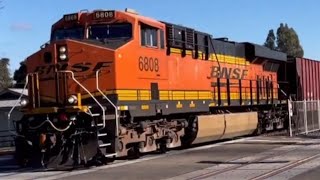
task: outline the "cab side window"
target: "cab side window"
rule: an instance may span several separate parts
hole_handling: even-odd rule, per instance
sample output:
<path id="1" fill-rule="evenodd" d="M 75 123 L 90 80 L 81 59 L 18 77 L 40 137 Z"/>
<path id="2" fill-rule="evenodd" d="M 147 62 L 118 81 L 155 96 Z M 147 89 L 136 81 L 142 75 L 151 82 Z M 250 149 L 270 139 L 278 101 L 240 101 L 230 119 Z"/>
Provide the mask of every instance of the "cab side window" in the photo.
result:
<path id="1" fill-rule="evenodd" d="M 157 48 L 158 46 L 158 29 L 151 26 L 145 24 L 141 24 L 141 45 L 144 46 L 149 47 L 153 47 Z"/>
<path id="2" fill-rule="evenodd" d="M 163 49 L 164 49 L 164 45 L 165 47 L 164 42 L 164 31 L 162 30 L 160 30 L 160 48 Z"/>

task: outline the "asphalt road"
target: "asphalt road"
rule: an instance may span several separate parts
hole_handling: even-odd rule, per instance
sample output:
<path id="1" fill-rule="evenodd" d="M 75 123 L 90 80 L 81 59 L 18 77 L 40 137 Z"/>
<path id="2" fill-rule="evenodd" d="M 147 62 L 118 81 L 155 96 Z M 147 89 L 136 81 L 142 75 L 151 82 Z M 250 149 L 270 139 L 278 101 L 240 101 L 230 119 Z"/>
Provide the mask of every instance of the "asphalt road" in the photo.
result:
<path id="1" fill-rule="evenodd" d="M 46 172 L 27 169 L 18 169 L 15 165 L 10 155 L 0 156 L 0 179 L 55 179 L 80 180 L 88 179 L 92 180 L 97 179 L 151 179 L 155 180 L 162 179 L 256 179 L 310 179 L 320 177 L 320 139 L 306 139 L 279 137 L 255 137 L 207 145 L 185 150 L 179 150 L 171 151 L 166 154 L 158 155 L 148 155 L 136 160 L 126 161 L 117 161 L 112 164 L 83 170 L 69 171 L 52 171 Z"/>

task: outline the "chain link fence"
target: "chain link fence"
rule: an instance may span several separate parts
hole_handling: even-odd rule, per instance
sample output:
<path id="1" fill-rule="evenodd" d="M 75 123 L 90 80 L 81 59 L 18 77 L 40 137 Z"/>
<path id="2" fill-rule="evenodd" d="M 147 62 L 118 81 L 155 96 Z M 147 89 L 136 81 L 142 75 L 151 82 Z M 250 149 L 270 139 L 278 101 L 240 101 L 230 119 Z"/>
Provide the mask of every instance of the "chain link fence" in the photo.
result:
<path id="1" fill-rule="evenodd" d="M 317 101 L 289 101 L 289 118 L 290 136 L 303 135 L 307 135 L 314 132 L 320 131 L 320 102 L 319 100 Z"/>

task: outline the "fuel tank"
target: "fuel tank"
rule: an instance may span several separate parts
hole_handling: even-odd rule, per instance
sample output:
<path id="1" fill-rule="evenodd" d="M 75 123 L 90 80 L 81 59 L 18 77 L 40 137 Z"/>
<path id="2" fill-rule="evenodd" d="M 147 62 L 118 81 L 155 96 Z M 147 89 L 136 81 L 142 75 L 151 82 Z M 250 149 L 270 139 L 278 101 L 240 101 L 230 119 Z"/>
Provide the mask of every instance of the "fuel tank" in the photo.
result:
<path id="1" fill-rule="evenodd" d="M 195 144 L 225 139 L 241 136 L 252 134 L 256 130 L 258 123 L 258 116 L 257 112 L 246 112 L 242 113 L 221 114 L 213 115 L 205 115 L 197 116 L 198 128 L 197 135 L 195 139 L 191 144 Z"/>

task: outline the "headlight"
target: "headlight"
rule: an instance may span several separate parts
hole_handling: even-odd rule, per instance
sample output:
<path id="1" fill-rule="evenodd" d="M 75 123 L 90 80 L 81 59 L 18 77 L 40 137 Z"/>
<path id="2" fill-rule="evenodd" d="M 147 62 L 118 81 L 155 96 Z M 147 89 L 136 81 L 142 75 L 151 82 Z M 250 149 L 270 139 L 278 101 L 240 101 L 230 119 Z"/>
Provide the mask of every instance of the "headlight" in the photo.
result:
<path id="1" fill-rule="evenodd" d="M 66 54 L 60 54 L 59 58 L 61 59 L 59 60 L 66 60 L 67 58 Z"/>
<path id="2" fill-rule="evenodd" d="M 27 106 L 28 104 L 28 100 L 26 99 L 21 99 L 20 101 L 20 105 L 23 107 Z"/>
<path id="3" fill-rule="evenodd" d="M 77 97 L 75 95 L 71 95 L 68 99 L 68 103 L 71 104 L 76 104 L 77 102 Z"/>
<path id="4" fill-rule="evenodd" d="M 66 48 L 65 46 L 61 46 L 59 49 L 60 54 L 61 53 L 65 53 L 67 49 Z"/>
<path id="5" fill-rule="evenodd" d="M 68 58 L 68 54 L 67 56 L 68 52 L 67 47 L 66 45 L 62 45 L 58 47 L 57 51 L 59 60 L 62 61 L 66 61 Z"/>
<path id="6" fill-rule="evenodd" d="M 77 116 L 74 115 L 70 116 L 70 120 L 73 121 L 77 120 L 76 119 L 76 117 Z"/>

